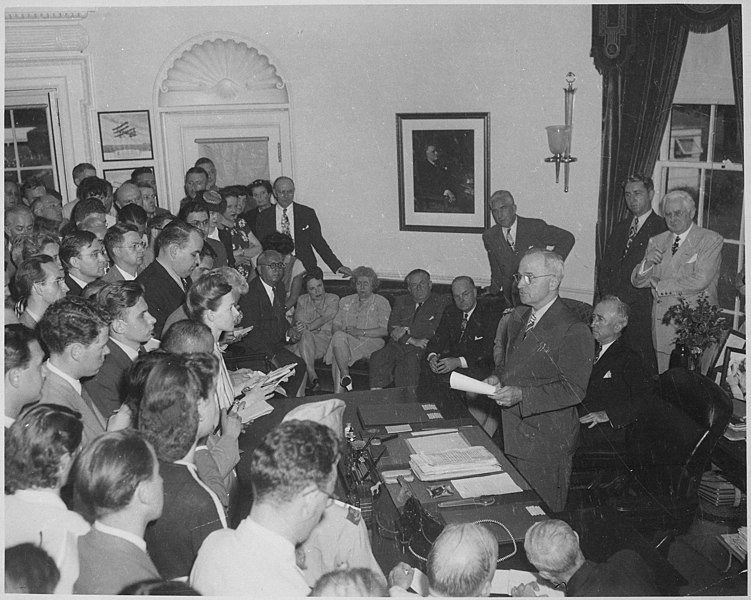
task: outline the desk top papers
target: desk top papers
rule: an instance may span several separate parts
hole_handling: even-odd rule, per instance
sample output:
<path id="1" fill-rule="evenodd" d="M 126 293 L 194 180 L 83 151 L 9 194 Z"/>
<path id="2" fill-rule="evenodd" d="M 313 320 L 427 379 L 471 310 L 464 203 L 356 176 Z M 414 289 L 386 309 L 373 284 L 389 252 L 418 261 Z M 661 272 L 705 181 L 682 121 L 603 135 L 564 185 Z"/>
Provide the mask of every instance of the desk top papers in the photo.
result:
<path id="1" fill-rule="evenodd" d="M 409 463 L 414 473 L 422 481 L 432 481 L 497 472 L 502 472 L 502 468 L 492 453 L 482 446 L 472 446 L 467 448 L 451 449 L 439 452 L 411 454 Z"/>

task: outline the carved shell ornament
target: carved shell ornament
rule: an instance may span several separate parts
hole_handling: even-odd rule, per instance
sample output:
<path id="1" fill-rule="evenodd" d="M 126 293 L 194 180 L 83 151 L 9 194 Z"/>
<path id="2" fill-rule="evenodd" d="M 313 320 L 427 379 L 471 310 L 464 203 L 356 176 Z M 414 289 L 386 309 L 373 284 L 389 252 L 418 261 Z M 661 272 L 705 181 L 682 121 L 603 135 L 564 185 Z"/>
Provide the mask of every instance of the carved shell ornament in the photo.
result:
<path id="1" fill-rule="evenodd" d="M 268 58 L 244 43 L 240 43 L 230 40 L 215 40 L 202 42 L 187 50 L 174 62 L 161 86 L 161 92 L 201 92 L 209 94 L 213 93 L 225 100 L 234 98 L 244 91 L 264 89 L 281 89 L 285 87 L 284 82 L 276 72 L 276 68 L 270 64 Z"/>

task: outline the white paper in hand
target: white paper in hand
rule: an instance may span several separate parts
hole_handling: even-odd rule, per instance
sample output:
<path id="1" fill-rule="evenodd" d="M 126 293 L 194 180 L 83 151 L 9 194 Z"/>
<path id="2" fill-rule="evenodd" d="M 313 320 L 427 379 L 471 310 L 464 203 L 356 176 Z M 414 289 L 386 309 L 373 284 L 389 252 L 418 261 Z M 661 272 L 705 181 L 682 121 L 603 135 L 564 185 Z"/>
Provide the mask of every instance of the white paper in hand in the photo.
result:
<path id="1" fill-rule="evenodd" d="M 495 393 L 495 386 L 483 382 L 454 371 L 451 373 L 450 380 L 450 387 L 457 390 L 484 395 L 490 395 Z"/>

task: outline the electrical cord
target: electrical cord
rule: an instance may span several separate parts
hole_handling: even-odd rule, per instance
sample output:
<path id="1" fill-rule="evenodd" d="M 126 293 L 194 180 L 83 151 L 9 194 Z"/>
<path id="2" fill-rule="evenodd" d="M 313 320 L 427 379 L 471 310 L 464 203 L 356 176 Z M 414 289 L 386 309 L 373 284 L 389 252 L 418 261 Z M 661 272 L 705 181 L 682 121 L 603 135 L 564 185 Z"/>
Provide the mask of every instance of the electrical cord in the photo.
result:
<path id="1" fill-rule="evenodd" d="M 487 523 L 494 524 L 504 529 L 513 543 L 513 551 L 509 554 L 503 557 L 498 557 L 497 563 L 500 563 L 516 555 L 518 549 L 517 544 L 515 539 L 508 528 L 502 523 L 496 520 L 492 519 L 484 519 L 480 520 L 474 521 L 475 524 L 483 524 Z"/>

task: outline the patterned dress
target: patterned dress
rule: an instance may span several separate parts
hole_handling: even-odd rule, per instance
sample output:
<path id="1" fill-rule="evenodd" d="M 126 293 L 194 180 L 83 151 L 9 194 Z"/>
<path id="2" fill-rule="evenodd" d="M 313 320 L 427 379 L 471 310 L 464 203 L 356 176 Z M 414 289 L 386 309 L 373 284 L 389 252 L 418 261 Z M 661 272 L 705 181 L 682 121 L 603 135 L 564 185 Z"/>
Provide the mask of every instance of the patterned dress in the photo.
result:
<path id="1" fill-rule="evenodd" d="M 254 236 L 246 222 L 243 218 L 238 218 L 233 227 L 229 228 L 231 239 L 233 253 L 239 250 L 243 250 L 249 248 L 252 242 L 258 245 L 258 241 Z M 254 271 L 253 266 L 248 264 L 241 265 L 236 263 L 236 269 L 245 279 L 249 281 Z"/>
<path id="2" fill-rule="evenodd" d="M 349 366 L 361 358 L 369 358 L 372 353 L 385 345 L 384 339 L 364 336 L 358 337 L 347 334 L 342 331 L 348 327 L 354 327 L 360 329 L 369 329 L 377 327 L 386 328 L 391 310 L 389 302 L 382 295 L 374 294 L 361 303 L 357 294 L 352 294 L 341 299 L 339 303 L 339 310 L 333 324 L 340 329 L 333 336 L 325 357 L 325 362 L 330 365 L 334 359 L 333 352 L 334 343 L 346 342 L 350 355 Z"/>

